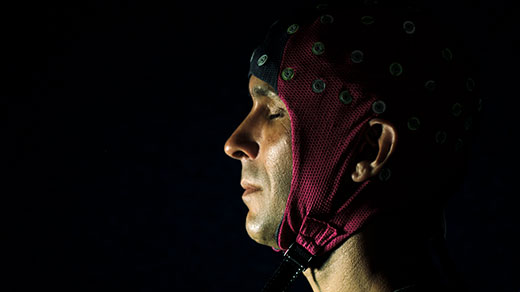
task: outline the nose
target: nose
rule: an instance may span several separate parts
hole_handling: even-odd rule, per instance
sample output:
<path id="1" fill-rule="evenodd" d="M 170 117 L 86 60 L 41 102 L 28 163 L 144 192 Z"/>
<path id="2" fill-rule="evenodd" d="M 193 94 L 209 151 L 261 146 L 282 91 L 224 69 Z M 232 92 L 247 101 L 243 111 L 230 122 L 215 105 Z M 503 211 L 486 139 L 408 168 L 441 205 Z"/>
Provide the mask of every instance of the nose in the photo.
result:
<path id="1" fill-rule="evenodd" d="M 256 138 L 255 131 L 256 131 L 252 121 L 246 118 L 233 133 L 228 139 L 225 144 L 224 149 L 225 153 L 232 158 L 239 160 L 246 159 L 254 159 L 257 157 L 259 150 L 259 144 Z"/>

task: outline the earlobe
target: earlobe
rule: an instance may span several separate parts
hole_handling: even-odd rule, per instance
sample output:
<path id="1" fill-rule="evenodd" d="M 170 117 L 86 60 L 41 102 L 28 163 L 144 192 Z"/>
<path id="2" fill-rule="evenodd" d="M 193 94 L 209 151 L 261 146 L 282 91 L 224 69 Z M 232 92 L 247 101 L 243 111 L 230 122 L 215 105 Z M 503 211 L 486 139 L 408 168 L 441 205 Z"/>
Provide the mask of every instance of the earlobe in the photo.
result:
<path id="1" fill-rule="evenodd" d="M 397 144 L 397 133 L 395 127 L 388 121 L 380 119 L 372 119 L 369 123 L 370 127 L 373 127 L 377 125 L 381 125 L 381 130 L 375 146 L 377 154 L 373 160 L 362 160 L 357 163 L 355 171 L 352 174 L 352 180 L 355 182 L 362 182 L 378 174 L 393 153 Z M 375 144 L 369 142 L 374 138 L 367 134 L 366 139 L 369 144 Z M 370 134 L 370 131 L 366 132 Z"/>
<path id="2" fill-rule="evenodd" d="M 370 176 L 370 171 L 369 171 L 371 167 L 369 161 L 365 160 L 356 164 L 356 169 L 352 174 L 352 180 L 355 182 L 362 182 L 369 178 Z"/>

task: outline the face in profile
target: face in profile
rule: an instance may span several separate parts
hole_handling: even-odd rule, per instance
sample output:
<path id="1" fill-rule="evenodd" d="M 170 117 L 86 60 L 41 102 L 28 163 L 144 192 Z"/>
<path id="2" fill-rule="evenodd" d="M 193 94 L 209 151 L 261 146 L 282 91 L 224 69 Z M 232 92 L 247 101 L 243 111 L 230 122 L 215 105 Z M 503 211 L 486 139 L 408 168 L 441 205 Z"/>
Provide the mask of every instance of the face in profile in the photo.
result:
<path id="1" fill-rule="evenodd" d="M 271 86 L 253 75 L 250 79 L 249 90 L 253 102 L 251 110 L 242 122 L 225 143 L 225 151 L 227 155 L 241 162 L 242 168 L 240 185 L 245 189 L 242 199 L 249 210 L 246 219 L 246 229 L 249 236 L 259 243 L 273 247 L 278 247 L 276 236 L 276 231 L 282 219 L 290 189 L 292 174 L 291 125 L 287 108 Z"/>

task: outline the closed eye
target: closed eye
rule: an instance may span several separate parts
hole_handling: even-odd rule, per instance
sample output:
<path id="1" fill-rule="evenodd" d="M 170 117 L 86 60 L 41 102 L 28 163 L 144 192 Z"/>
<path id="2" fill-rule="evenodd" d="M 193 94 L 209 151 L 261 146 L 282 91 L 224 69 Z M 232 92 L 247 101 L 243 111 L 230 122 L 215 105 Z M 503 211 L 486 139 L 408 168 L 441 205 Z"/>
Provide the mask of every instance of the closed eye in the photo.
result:
<path id="1" fill-rule="evenodd" d="M 272 120 L 282 116 L 282 114 L 280 113 L 276 113 L 278 114 L 273 114 L 269 115 L 269 119 Z"/>

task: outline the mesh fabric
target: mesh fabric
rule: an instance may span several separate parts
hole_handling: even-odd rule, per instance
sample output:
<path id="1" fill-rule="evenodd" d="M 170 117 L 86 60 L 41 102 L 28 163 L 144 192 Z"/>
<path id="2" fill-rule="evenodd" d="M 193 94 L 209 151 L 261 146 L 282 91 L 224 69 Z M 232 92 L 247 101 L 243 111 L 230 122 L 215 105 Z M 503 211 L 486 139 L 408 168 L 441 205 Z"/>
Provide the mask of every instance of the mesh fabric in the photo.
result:
<path id="1" fill-rule="evenodd" d="M 422 10 L 410 5 L 377 4 L 367 1 L 351 1 L 346 6 L 315 9 L 301 17 L 278 22 L 276 35 L 283 35 L 282 41 L 267 41 L 267 47 L 277 48 L 269 44 L 277 43 L 282 51 L 281 58 L 276 64 L 276 82 L 271 81 L 273 73 L 265 73 L 261 67 L 272 69 L 267 63 L 257 67 L 259 55 L 255 53 L 250 72 L 273 85 L 289 111 L 292 133 L 293 174 L 290 193 L 278 234 L 278 244 L 283 251 L 296 241 L 314 255 L 320 255 L 333 249 L 360 229 L 367 221 L 383 211 L 409 206 L 417 212 L 436 204 L 441 205 L 446 199 L 439 191 L 461 171 L 469 139 L 481 101 L 476 96 L 477 78 L 459 49 L 456 39 L 443 32 L 450 28 L 442 28 Z M 388 120 L 395 125 L 399 138 L 396 154 L 380 174 L 361 183 L 352 182 L 351 175 L 364 146 L 364 135 L 370 120 L 377 117 Z M 417 188 L 426 182 L 430 190 L 416 196 Z"/>

